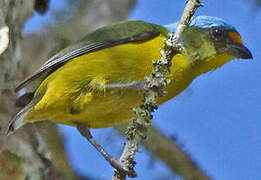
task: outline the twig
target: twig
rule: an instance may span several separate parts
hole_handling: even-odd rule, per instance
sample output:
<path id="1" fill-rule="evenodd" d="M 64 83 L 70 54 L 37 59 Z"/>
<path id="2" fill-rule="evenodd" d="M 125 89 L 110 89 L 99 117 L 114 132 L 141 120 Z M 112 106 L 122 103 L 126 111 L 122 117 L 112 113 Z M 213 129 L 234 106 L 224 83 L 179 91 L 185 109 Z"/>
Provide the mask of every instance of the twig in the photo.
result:
<path id="1" fill-rule="evenodd" d="M 144 93 L 143 104 L 133 109 L 136 114 L 136 117 L 134 117 L 131 124 L 130 124 L 126 133 L 127 141 L 120 159 L 123 164 L 130 168 L 134 168 L 135 162 L 133 161 L 136 153 L 138 150 L 138 145 L 141 140 L 146 138 L 148 129 L 151 127 L 151 121 L 152 117 L 151 112 L 157 109 L 156 98 L 161 97 L 164 93 L 164 89 L 170 81 L 166 76 L 169 71 L 170 67 L 172 63 L 172 57 L 180 52 L 180 47 L 179 43 L 178 43 L 182 33 L 189 24 L 192 17 L 194 13 L 198 7 L 203 6 L 198 0 L 188 0 L 182 16 L 175 32 L 170 33 L 168 40 L 163 41 L 165 42 L 164 50 L 160 51 L 162 57 L 158 60 L 153 62 L 154 69 L 149 77 L 145 77 L 144 84 L 146 89 L 150 90 Z M 122 180 L 126 179 L 126 174 L 115 169 L 115 173 L 112 179 L 115 180 Z"/>
<path id="2" fill-rule="evenodd" d="M 163 163 L 165 163 L 174 174 L 178 175 L 184 179 L 189 180 L 210 180 L 211 178 L 206 172 L 202 171 L 199 165 L 193 159 L 188 152 L 182 148 L 182 144 L 181 146 L 176 137 L 170 138 L 166 136 L 161 132 L 154 127 L 152 126 L 149 130 L 147 136 L 145 140 L 141 142 L 145 149 L 146 149 L 151 153 L 153 157 L 160 159 Z M 123 136 L 126 128 L 126 124 L 121 126 L 117 126 L 116 128 L 117 132 L 121 134 Z"/>

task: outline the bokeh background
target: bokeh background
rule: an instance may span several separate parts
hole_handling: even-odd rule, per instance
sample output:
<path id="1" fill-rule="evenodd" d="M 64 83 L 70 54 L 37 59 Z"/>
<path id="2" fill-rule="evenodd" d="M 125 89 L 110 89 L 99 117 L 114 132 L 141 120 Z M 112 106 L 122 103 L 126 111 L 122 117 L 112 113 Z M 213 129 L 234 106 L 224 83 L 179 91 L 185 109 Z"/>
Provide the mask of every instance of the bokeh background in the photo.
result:
<path id="1" fill-rule="evenodd" d="M 260 37 L 261 19 L 261 12 L 257 4 L 253 1 L 242 0 L 234 1 L 218 0 L 204 0 L 205 7 L 199 9 L 195 14 L 220 17 L 236 27 L 242 36 L 244 43 L 252 52 L 254 60 L 233 60 L 219 69 L 201 76 L 192 83 L 189 88 L 177 97 L 162 105 L 154 114 L 153 124 L 168 137 L 172 137 L 178 141 L 183 150 L 185 150 L 204 172 L 214 179 L 221 180 L 257 180 L 261 179 L 261 123 L 260 119 L 261 115 L 261 41 Z M 96 150 L 87 143 L 74 128 L 60 125 L 60 129 L 65 139 L 66 151 L 73 167 L 79 174 L 97 179 L 107 179 L 113 175 L 113 171 Z M 137 19 L 163 25 L 174 22 L 178 20 L 184 8 L 184 1 L 162 0 L 138 0 L 127 19 Z M 153 157 L 142 147 L 136 157 L 137 164 L 136 169 L 139 175 L 138 179 L 177 179 L 165 164 Z M 33 17 L 27 21 L 24 32 L 31 33 L 39 30 L 46 25 L 59 26 L 59 24 L 53 24 L 56 14 L 71 8 L 67 0 L 51 0 L 49 9 L 46 14 L 42 15 L 35 13 Z M 124 142 L 124 138 L 118 135 L 113 128 L 92 130 L 94 137 L 110 152 L 115 156 L 120 156 Z"/>

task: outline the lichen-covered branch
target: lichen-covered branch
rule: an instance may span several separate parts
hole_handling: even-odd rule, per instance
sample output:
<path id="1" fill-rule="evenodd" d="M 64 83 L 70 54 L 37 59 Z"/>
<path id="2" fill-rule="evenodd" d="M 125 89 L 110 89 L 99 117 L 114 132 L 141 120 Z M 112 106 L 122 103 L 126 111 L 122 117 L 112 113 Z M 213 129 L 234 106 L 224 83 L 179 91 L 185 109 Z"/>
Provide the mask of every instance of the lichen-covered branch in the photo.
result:
<path id="1" fill-rule="evenodd" d="M 188 0 L 186 4 L 186 6 L 179 22 L 175 31 L 175 32 L 170 33 L 169 37 L 166 42 L 166 46 L 168 47 L 172 47 L 173 48 L 177 51 L 179 51 L 179 47 L 180 47 L 178 42 L 181 36 L 181 35 L 187 26 L 189 25 L 191 18 L 195 12 L 197 8 L 203 6 L 203 4 L 201 4 L 199 0 Z"/>
<path id="2" fill-rule="evenodd" d="M 198 165 L 190 156 L 190 154 L 183 150 L 178 141 L 179 140 L 174 137 L 175 138 L 169 138 L 167 137 L 162 133 L 154 127 L 151 127 L 148 132 L 147 137 L 147 138 L 141 141 L 141 143 L 147 151 L 153 155 L 153 157 L 157 158 L 167 165 L 171 171 L 175 174 L 179 175 L 181 177 L 185 180 L 209 180 L 211 179 L 206 173 L 202 171 Z M 116 129 L 121 135 L 124 135 L 124 133 L 127 127 L 126 125 L 120 125 L 122 126 L 117 126 Z"/>
<path id="3" fill-rule="evenodd" d="M 180 52 L 180 50 L 178 42 L 184 29 L 188 26 L 193 15 L 196 10 L 199 6 L 202 6 L 198 0 L 188 0 L 182 16 L 177 27 L 177 30 L 169 35 L 169 38 L 165 42 L 164 50 L 160 50 L 162 58 L 153 62 L 154 69 L 149 77 L 146 77 L 144 81 L 145 88 L 150 90 L 144 93 L 143 104 L 133 109 L 136 115 L 133 119 L 131 124 L 130 124 L 126 133 L 127 141 L 120 159 L 122 163 L 126 166 L 130 168 L 134 168 L 134 159 L 135 155 L 138 150 L 138 146 L 139 142 L 147 136 L 147 132 L 151 125 L 151 121 L 152 117 L 151 113 L 156 109 L 157 109 L 156 98 L 160 97 L 164 95 L 164 89 L 169 82 L 169 80 L 166 76 L 172 63 L 171 60 L 174 55 Z M 126 179 L 126 174 L 116 169 L 112 180 L 119 180 Z"/>

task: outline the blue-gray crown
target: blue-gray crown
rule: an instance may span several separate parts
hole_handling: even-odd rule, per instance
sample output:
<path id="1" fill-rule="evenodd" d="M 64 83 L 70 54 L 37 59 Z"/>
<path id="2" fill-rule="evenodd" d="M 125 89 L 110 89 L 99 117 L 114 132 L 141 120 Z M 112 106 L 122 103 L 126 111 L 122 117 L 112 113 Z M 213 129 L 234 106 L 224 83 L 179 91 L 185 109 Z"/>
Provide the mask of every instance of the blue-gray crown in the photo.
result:
<path id="1" fill-rule="evenodd" d="M 192 18 L 190 25 L 192 26 L 196 26 L 200 28 L 211 28 L 217 26 L 219 26 L 236 31 L 234 27 L 231 25 L 225 22 L 223 19 L 209 16 L 196 16 Z M 177 22 L 175 23 L 170 24 L 163 26 L 166 28 L 170 31 L 175 31 L 175 30 L 177 26 Z"/>

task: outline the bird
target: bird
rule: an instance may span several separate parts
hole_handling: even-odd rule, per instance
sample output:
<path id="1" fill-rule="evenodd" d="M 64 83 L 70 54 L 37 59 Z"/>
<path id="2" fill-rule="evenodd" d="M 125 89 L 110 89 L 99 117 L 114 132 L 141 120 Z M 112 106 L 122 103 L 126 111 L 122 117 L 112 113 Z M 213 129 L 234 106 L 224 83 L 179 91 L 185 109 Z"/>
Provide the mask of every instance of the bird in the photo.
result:
<path id="1" fill-rule="evenodd" d="M 81 40 L 59 52 L 48 60 L 35 72 L 30 75 L 23 81 L 16 86 L 15 91 L 19 91 L 37 79 L 41 79 L 39 85 L 33 92 L 29 92 L 21 96 L 18 101 L 26 101 L 25 106 L 13 118 L 7 129 L 7 134 L 11 134 L 25 124 L 45 120 L 50 120 L 56 123 L 74 126 L 99 150 L 99 146 L 94 140 L 90 133 L 89 129 L 96 128 L 104 128 L 113 126 L 127 122 L 133 117 L 133 108 L 141 104 L 144 92 L 143 86 L 144 78 L 150 74 L 153 68 L 152 61 L 160 58 L 161 56 L 159 49 L 164 46 L 164 39 L 168 37 L 169 32 L 175 31 L 178 23 L 174 23 L 164 26 L 137 20 L 130 20 L 115 23 L 98 29 L 87 35 Z M 251 52 L 244 44 L 240 35 L 236 28 L 219 18 L 207 16 L 194 16 L 191 21 L 189 27 L 184 30 L 179 41 L 182 50 L 172 58 L 172 64 L 168 76 L 170 82 L 165 89 L 166 93 L 163 97 L 158 98 L 157 103 L 161 104 L 175 97 L 186 89 L 195 78 L 203 74 L 217 69 L 233 59 L 253 59 Z M 115 168 L 123 169 L 117 160 L 105 153 L 104 156 Z"/>

